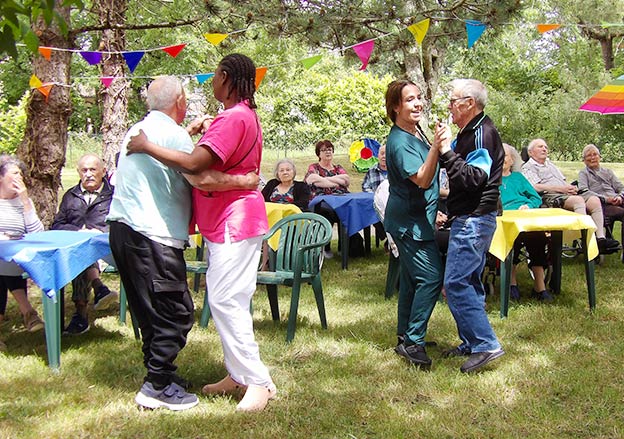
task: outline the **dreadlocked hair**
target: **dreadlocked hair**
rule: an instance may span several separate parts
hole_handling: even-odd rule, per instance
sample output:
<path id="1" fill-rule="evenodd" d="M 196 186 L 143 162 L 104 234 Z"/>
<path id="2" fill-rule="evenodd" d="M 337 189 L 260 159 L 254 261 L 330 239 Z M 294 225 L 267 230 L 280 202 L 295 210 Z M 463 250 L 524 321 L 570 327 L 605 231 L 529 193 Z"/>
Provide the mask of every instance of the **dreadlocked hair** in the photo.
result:
<path id="1" fill-rule="evenodd" d="M 225 56 L 218 65 L 229 75 L 230 83 L 228 91 L 228 98 L 235 89 L 240 102 L 248 99 L 250 108 L 254 109 L 257 108 L 254 98 L 254 94 L 256 89 L 255 85 L 256 67 L 252 60 L 248 56 L 236 53 Z"/>

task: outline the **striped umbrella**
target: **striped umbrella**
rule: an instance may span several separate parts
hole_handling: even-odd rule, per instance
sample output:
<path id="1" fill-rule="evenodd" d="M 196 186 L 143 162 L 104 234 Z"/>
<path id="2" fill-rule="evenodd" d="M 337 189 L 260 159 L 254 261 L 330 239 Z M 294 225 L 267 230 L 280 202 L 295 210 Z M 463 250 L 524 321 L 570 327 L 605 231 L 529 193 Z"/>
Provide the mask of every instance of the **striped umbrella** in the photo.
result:
<path id="1" fill-rule="evenodd" d="M 602 114 L 624 114 L 624 74 L 604 87 L 591 97 L 578 109 L 583 111 L 594 112 Z"/>

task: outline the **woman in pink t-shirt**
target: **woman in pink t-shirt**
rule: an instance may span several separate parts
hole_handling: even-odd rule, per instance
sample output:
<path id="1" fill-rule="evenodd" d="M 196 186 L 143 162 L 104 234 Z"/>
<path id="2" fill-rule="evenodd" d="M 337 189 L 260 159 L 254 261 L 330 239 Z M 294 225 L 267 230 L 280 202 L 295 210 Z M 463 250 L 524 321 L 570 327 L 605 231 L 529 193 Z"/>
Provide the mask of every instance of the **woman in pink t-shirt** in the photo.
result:
<path id="1" fill-rule="evenodd" d="M 202 393 L 212 395 L 232 394 L 236 396 L 245 395 L 236 408 L 240 411 L 260 411 L 276 393 L 276 388 L 266 367 L 260 359 L 258 346 L 254 338 L 252 317 L 249 312 L 252 295 L 255 291 L 262 238 L 268 227 L 263 195 L 256 189 L 205 191 L 194 188 L 193 193 L 194 218 L 207 243 L 208 270 L 205 277 L 210 309 L 224 349 L 224 362 L 229 375 L 217 383 L 204 386 Z M 193 186 L 201 186 L 201 179 L 197 174 L 210 169 L 233 175 L 244 175 L 250 172 L 259 173 L 262 149 L 262 132 L 255 108 L 255 66 L 252 60 L 241 54 L 231 54 L 221 60 L 212 82 L 214 96 L 226 108 L 210 124 L 191 154 L 163 148 L 151 142 L 143 135 L 133 137 L 129 145 L 131 152 L 145 152 L 167 165 L 182 170 Z M 202 126 L 196 126 L 192 131 L 197 132 Z"/>

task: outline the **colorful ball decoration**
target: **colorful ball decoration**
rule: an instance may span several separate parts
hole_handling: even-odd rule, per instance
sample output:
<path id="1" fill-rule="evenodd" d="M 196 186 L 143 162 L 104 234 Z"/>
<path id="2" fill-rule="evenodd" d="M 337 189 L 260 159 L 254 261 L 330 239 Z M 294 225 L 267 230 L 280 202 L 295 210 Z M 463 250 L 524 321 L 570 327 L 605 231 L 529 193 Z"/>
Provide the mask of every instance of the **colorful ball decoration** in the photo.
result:
<path id="1" fill-rule="evenodd" d="M 358 172 L 366 172 L 371 167 L 378 162 L 377 156 L 381 145 L 376 140 L 366 138 L 364 139 L 358 140 L 352 143 L 349 149 L 349 153 L 350 161 Z"/>

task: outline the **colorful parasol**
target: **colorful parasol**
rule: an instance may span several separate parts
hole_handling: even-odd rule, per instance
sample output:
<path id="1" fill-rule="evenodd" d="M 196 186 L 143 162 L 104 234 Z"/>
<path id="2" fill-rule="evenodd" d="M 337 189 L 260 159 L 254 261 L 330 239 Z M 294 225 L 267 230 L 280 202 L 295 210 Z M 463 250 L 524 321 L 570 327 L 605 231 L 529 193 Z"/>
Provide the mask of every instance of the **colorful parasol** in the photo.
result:
<path id="1" fill-rule="evenodd" d="M 624 114 L 624 74 L 604 87 L 595 94 L 579 108 L 579 110 L 604 114 Z"/>
<path id="2" fill-rule="evenodd" d="M 381 145 L 376 140 L 366 138 L 364 139 L 358 140 L 352 143 L 349 149 L 349 153 L 350 161 L 358 172 L 366 172 L 371 167 L 378 162 L 377 156 Z"/>

